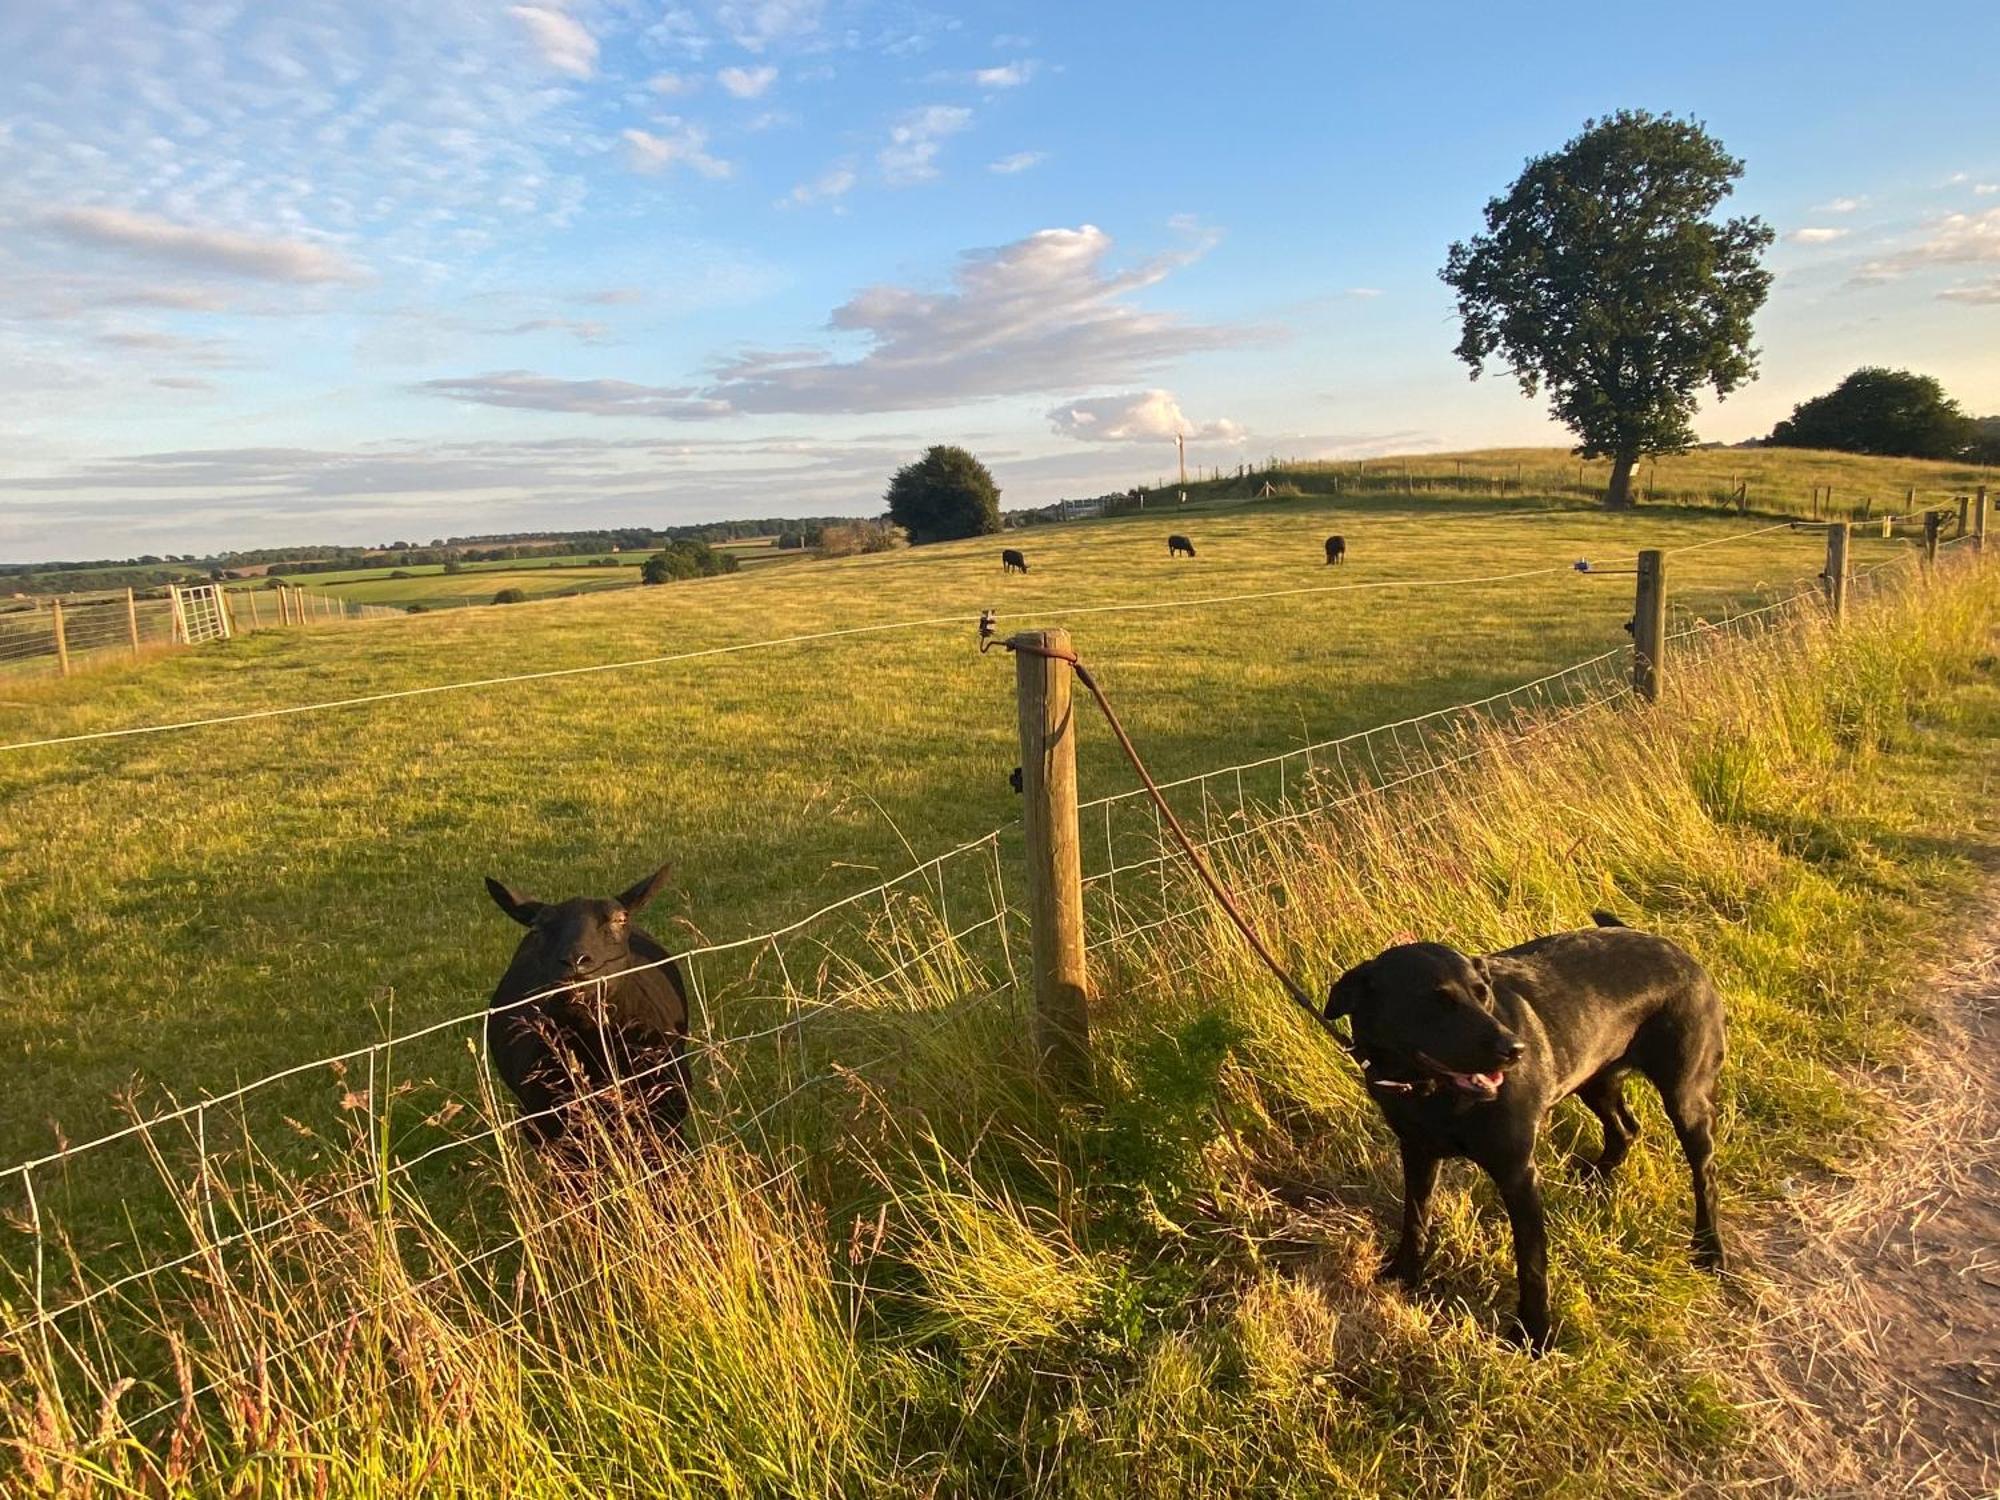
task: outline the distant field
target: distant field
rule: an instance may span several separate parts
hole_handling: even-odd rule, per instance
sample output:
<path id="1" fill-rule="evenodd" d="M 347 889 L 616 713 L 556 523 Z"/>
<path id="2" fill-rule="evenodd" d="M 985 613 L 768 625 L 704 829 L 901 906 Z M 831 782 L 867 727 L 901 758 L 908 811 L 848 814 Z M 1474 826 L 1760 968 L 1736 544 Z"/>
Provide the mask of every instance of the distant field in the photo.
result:
<path id="1" fill-rule="evenodd" d="M 1054 622 L 1063 608 L 1165 602 L 1219 593 L 1559 569 L 1533 580 L 1408 592 L 1366 590 L 1214 607 L 1077 617 L 1072 624 L 1159 772 L 1172 776 L 1475 696 L 1626 642 L 1630 579 L 1576 576 L 1574 558 L 1628 567 L 1636 547 L 1705 541 L 1743 528 L 1738 519 L 1666 513 L 1519 512 L 1506 502 L 1370 499 L 1252 504 L 1194 519 L 1150 515 L 1020 533 L 1034 573 L 1004 578 L 993 539 L 778 568 L 657 588 L 604 588 L 625 569 L 493 571 L 348 586 L 342 596 L 382 601 L 534 585 L 596 589 L 589 597 L 365 623 L 339 632 L 267 633 L 70 683 L 12 687 L 0 717 L 6 739 L 482 678 L 942 614 L 958 624 L 172 735 L 0 758 L 0 886 L 9 892 L 10 941 L 0 959 L 0 1089 L 34 1089 L 39 1107 L 0 1121 L 0 1155 L 44 1142 L 50 1115 L 73 1135 L 104 1124 L 133 1069 L 215 1084 L 376 1032 L 379 997 L 392 990 L 403 1023 L 449 1011 L 490 986 L 511 939 L 479 888 L 489 871 L 543 892 L 609 889 L 670 858 L 680 895 L 661 921 L 718 936 L 759 929 L 1017 816 L 1011 669 L 974 651 L 978 610 L 997 606 L 1010 626 Z M 1819 570 L 1820 539 L 1783 534 L 1690 554 L 1672 573 L 1676 604 L 1701 613 L 1753 598 Z M 1086 792 L 1125 786 L 1128 774 L 1094 724 L 1083 741 Z M 1336 529 L 1350 537 L 1351 560 L 1337 572 L 1322 565 L 1320 538 Z M 1163 536 L 1178 527 L 1196 535 L 1198 561 L 1170 563 Z M 1907 543 L 1860 542 L 1862 563 Z"/>
<path id="2" fill-rule="evenodd" d="M 1831 492 L 1832 515 L 1902 509 L 1913 491 L 1916 505 L 1947 505 L 1982 484 L 2000 488 L 2000 470 L 1970 465 L 1779 448 L 1697 450 L 1640 464 L 1633 477 L 1636 492 L 1659 503 L 1723 507 L 1742 485 L 1751 512 L 1812 516 L 1814 489 Z M 1576 501 L 1601 497 L 1611 469 L 1608 461 L 1582 461 L 1560 448 L 1500 448 L 1355 460 L 1280 462 L 1275 470 L 1198 480 L 1187 485 L 1191 502 L 1258 494 L 1265 482 L 1313 493 L 1332 491 L 1393 492 L 1409 484 L 1419 493 L 1544 497 Z"/>

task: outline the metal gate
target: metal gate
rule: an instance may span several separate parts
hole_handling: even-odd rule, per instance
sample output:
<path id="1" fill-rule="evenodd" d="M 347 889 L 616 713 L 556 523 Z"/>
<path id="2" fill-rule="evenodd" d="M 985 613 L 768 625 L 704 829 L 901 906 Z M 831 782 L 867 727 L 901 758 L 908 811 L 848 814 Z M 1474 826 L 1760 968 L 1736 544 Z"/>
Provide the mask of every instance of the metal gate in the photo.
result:
<path id="1" fill-rule="evenodd" d="M 219 585 L 205 584 L 188 587 L 172 587 L 175 636 L 179 641 L 192 645 L 208 641 L 229 639 L 232 634 L 228 609 Z"/>

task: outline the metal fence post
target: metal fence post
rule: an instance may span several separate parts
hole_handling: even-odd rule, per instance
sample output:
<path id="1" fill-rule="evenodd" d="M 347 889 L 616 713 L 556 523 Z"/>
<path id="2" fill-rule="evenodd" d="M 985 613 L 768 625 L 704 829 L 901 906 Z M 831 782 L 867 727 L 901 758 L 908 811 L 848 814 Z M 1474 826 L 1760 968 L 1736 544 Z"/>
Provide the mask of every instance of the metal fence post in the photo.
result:
<path id="1" fill-rule="evenodd" d="M 1847 521 L 1829 524 L 1826 531 L 1826 558 L 1824 575 L 1831 615 L 1836 624 L 1845 620 L 1849 576 L 1849 548 L 1851 525 Z"/>
<path id="2" fill-rule="evenodd" d="M 1088 1090 L 1092 1074 L 1089 1044 L 1089 995 L 1085 959 L 1072 681 L 1071 644 L 1067 630 L 1020 634 L 1015 655 L 1035 1001 L 1034 1046 L 1045 1076 L 1057 1089 Z"/>
<path id="3" fill-rule="evenodd" d="M 1656 549 L 1640 550 L 1637 559 L 1635 601 L 1633 624 L 1634 649 L 1633 686 L 1636 693 L 1648 702 L 1658 701 L 1663 673 L 1665 642 L 1666 589 L 1664 553 Z"/>

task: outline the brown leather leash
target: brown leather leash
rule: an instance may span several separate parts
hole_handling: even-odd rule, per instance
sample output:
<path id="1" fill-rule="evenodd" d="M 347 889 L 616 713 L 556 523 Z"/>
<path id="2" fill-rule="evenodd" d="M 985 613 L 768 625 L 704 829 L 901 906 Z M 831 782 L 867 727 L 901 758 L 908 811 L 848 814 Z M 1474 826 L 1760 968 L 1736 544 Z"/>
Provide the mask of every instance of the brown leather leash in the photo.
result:
<path id="1" fill-rule="evenodd" d="M 1211 894 L 1258 957 L 1282 985 L 1290 998 L 1324 1026 L 1320 1009 L 1306 989 L 1279 962 L 1216 875 L 1182 825 L 1150 773 L 1095 676 L 1075 654 L 1052 651 L 1018 637 L 995 641 L 991 635 L 992 620 L 982 617 L 980 650 L 994 643 L 1011 652 L 1019 652 L 1067 663 L 1095 700 L 1111 728 L 1121 748 L 1180 847 Z"/>

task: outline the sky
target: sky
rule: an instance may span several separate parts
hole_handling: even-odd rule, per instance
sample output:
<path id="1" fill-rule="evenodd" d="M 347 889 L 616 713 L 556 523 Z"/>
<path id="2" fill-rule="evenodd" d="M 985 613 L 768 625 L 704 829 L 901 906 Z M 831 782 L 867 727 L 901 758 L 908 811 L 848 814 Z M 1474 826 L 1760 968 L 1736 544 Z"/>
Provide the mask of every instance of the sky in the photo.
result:
<path id="1" fill-rule="evenodd" d="M 1973 413 L 2000 413 L 2000 94 L 1979 71 L 2000 49 L 2000 6 L 1425 4 L 933 5 L 877 0 L 0 0 L 0 560 L 42 560 L 878 510 L 889 473 L 935 442 L 963 443 L 989 462 L 1011 507 L 1167 477 L 1178 431 L 1193 467 L 1566 440 L 1502 372 L 1470 381 L 1438 266 L 1530 156 L 1557 148 L 1591 118 L 1626 106 L 1698 117 L 1747 165 L 1728 211 L 1761 214 L 1777 232 L 1757 382 L 1699 416 L 1704 440 L 1750 438 L 1863 363 L 1933 373 Z"/>

